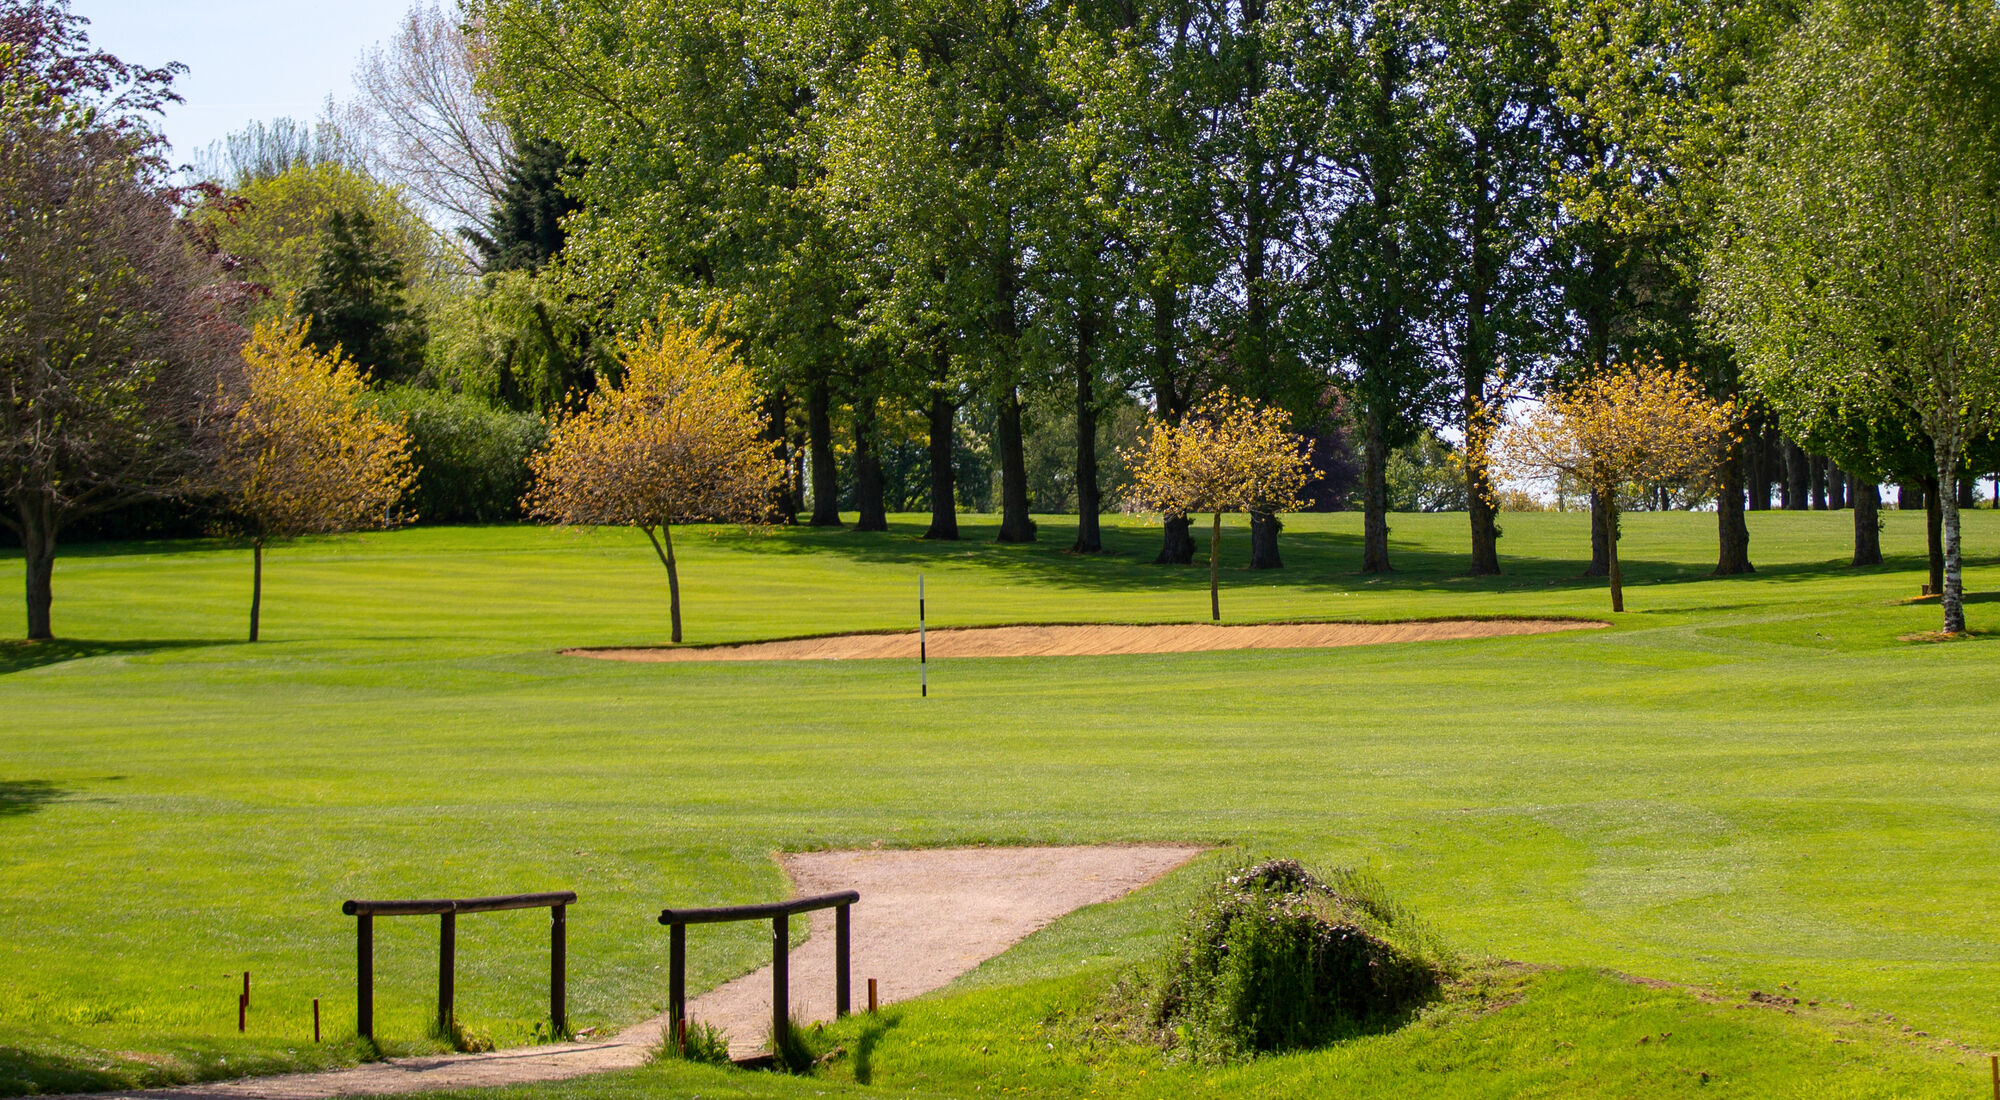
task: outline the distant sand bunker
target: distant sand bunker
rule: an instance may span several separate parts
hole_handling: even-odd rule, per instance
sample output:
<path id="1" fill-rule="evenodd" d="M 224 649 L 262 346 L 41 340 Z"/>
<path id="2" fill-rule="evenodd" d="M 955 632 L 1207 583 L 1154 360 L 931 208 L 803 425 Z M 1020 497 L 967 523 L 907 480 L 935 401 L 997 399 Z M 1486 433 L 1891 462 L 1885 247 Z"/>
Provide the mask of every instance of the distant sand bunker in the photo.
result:
<path id="1" fill-rule="evenodd" d="M 937 629 L 928 633 L 928 654 L 935 658 L 1129 655 L 1250 649 L 1303 649 L 1524 635 L 1602 628 L 1603 621 L 1501 619 L 1497 620 L 1440 620 L 1384 623 L 1301 623 L 1222 626 L 1210 624 L 1100 625 L 1041 625 Z M 910 659 L 918 657 L 917 632 L 848 635 L 707 647 L 569 649 L 564 654 L 597 659 L 642 662 Z"/>

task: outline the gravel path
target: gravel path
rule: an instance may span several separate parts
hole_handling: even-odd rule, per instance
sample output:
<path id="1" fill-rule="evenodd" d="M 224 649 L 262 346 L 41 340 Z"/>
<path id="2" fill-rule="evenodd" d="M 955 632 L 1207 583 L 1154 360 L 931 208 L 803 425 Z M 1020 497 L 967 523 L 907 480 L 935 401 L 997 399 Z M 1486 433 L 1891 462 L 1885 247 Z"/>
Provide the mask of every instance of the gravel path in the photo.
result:
<path id="1" fill-rule="evenodd" d="M 1328 648 L 1421 641 L 1470 639 L 1592 629 L 1608 625 L 1597 621 L 1500 619 L 1496 620 L 1438 620 L 1380 623 L 1301 623 L 1244 625 L 1188 624 L 1116 625 L 1043 625 L 934 629 L 927 633 L 928 656 L 934 659 L 985 657 L 1098 656 L 1259 649 Z M 633 662 L 693 662 L 784 660 L 915 659 L 920 655 L 918 633 L 855 634 L 731 645 L 687 647 L 569 649 L 562 652 L 570 656 Z"/>
<path id="2" fill-rule="evenodd" d="M 862 898 L 852 909 L 854 1007 L 864 1010 L 868 977 L 875 977 L 883 1004 L 935 990 L 1076 908 L 1114 900 L 1194 858 L 1203 848 L 1133 846 L 840 851 L 785 855 L 782 862 L 802 895 L 856 889 Z M 662 1015 L 606 1039 L 484 1053 L 396 1059 L 329 1072 L 275 1076 L 163 1089 L 97 1094 L 96 1098 L 131 1097 L 141 1100 L 308 1100 L 554 1081 L 642 1065 L 658 1042 L 666 1020 Z M 719 1025 L 731 1035 L 732 1054 L 757 1051 L 769 1027 L 771 974 L 768 966 L 697 997 L 689 1006 L 690 1019 Z M 831 1018 L 833 1005 L 832 912 L 813 914 L 808 941 L 789 955 L 793 1014 L 806 1021 Z"/>

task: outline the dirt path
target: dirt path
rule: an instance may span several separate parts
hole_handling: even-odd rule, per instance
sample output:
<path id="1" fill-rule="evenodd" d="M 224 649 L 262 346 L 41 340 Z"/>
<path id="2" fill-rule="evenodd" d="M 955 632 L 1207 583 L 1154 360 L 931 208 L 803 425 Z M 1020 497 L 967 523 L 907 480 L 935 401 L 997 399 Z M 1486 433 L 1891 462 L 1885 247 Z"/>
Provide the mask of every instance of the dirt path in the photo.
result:
<path id="1" fill-rule="evenodd" d="M 865 1008 L 866 978 L 876 977 L 883 1004 L 934 990 L 1080 906 L 1115 900 L 1199 855 L 1200 847 L 1132 847 L 893 850 L 805 853 L 782 859 L 800 894 L 855 889 L 862 895 L 851 916 L 855 1008 Z M 307 1100 L 554 1081 L 642 1065 L 657 1044 L 666 1021 L 662 1015 L 606 1039 L 475 1054 L 405 1058 L 329 1072 L 265 1077 L 155 1090 L 94 1094 L 95 1100 Z M 771 972 L 767 966 L 693 1000 L 689 1018 L 721 1026 L 732 1038 L 732 1054 L 756 1051 L 769 1028 Z M 790 954 L 790 987 L 794 1014 L 805 1020 L 831 1018 L 833 1000 L 832 913 L 813 914 L 809 940 Z"/>
<path id="2" fill-rule="evenodd" d="M 935 658 L 1127 655 L 1253 649 L 1326 648 L 1406 642 L 1514 636 L 1602 628 L 1608 624 L 1596 621 L 1511 619 L 1461 620 L 1374 623 L 1299 623 L 1242 625 L 1188 624 L 1114 625 L 1039 625 L 938 629 L 927 632 L 928 656 Z M 856 634 L 721 646 L 662 648 L 593 648 L 564 650 L 565 655 L 607 660 L 642 662 L 886 659 L 917 659 L 919 642 L 917 632 Z"/>

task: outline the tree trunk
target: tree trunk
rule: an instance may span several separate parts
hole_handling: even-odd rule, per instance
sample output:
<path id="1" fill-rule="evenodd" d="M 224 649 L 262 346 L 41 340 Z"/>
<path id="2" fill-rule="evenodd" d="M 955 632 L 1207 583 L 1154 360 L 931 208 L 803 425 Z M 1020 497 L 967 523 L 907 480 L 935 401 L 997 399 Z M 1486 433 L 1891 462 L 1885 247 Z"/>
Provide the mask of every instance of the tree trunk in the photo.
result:
<path id="1" fill-rule="evenodd" d="M 1717 503 L 1719 554 L 1715 575 L 1741 575 L 1755 572 L 1748 553 L 1750 538 L 1745 515 L 1743 482 L 1743 446 L 1739 443 L 1730 446 L 1723 459 Z"/>
<path id="2" fill-rule="evenodd" d="M 773 485 L 769 499 L 767 520 L 774 523 L 788 525 L 797 522 L 794 506 L 790 456 L 784 453 L 787 446 L 787 400 L 783 391 L 767 396 L 763 403 L 764 426 L 762 438 L 777 445 L 787 474 Z"/>
<path id="3" fill-rule="evenodd" d="M 1942 524 L 1942 510 L 1937 484 L 1933 481 L 1923 492 L 1926 520 L 1929 574 L 1928 581 L 1930 593 L 1941 597 L 1944 589 L 1946 566 Z"/>
<path id="4" fill-rule="evenodd" d="M 1076 459 L 1075 480 L 1077 495 L 1078 531 L 1072 551 L 1078 553 L 1097 553 L 1102 550 L 1100 516 L 1101 494 L 1098 479 L 1098 417 L 1096 352 L 1097 324 L 1094 312 L 1087 308 L 1078 315 L 1077 331 L 1075 415 L 1076 425 Z"/>
<path id="5" fill-rule="evenodd" d="M 1026 543 L 1036 541 L 1036 525 L 1030 516 L 1023 431 L 1023 416 L 1017 388 L 1010 386 L 1000 395 L 997 438 L 1002 478 L 1002 518 L 997 541 L 1004 543 Z"/>
<path id="6" fill-rule="evenodd" d="M 1211 610 L 1212 621 L 1220 622 L 1219 603 L 1219 562 L 1221 535 L 1221 512 L 1214 513 L 1212 523 L 1210 556 Z"/>
<path id="7" fill-rule="evenodd" d="M 1843 510 L 1851 505 L 1851 487 L 1849 475 L 1830 460 L 1828 464 L 1828 506 L 1830 510 Z"/>
<path id="8" fill-rule="evenodd" d="M 35 496 L 19 502 L 17 510 L 21 523 L 19 532 L 24 552 L 27 641 L 52 641 L 52 571 L 56 548 L 57 527 L 51 506 L 45 498 Z"/>
<path id="9" fill-rule="evenodd" d="M 1829 462 L 1822 456 L 1810 454 L 1809 459 L 1811 510 L 1823 511 L 1828 509 L 1828 496 L 1827 483 L 1829 472 Z"/>
<path id="10" fill-rule="evenodd" d="M 1611 548 L 1605 536 L 1604 514 L 1608 505 L 1606 496 L 1594 488 L 1590 493 L 1590 501 L 1592 554 L 1590 562 L 1583 575 L 1587 577 L 1604 577 L 1610 574 Z M 1609 503 L 1615 503 L 1614 497 Z"/>
<path id="11" fill-rule="evenodd" d="M 829 387 L 825 378 L 814 382 L 808 393 L 808 439 L 810 455 L 810 474 L 813 503 L 810 525 L 818 527 L 842 525 L 839 512 L 837 465 L 833 451 Z"/>
<path id="12" fill-rule="evenodd" d="M 1191 529 L 1191 518 L 1186 516 L 1164 516 L 1163 521 L 1164 532 L 1163 547 L 1152 564 L 1171 565 L 1183 565 L 1192 564 L 1194 551 Z"/>
<path id="13" fill-rule="evenodd" d="M 1957 507 L 1961 509 L 1971 509 L 1976 507 L 1976 492 L 1975 479 L 1968 477 L 1960 477 L 1957 481 Z"/>
<path id="14" fill-rule="evenodd" d="M 1748 496 L 1747 508 L 1752 511 L 1767 510 L 1769 506 L 1770 482 L 1767 447 L 1762 432 L 1746 433 L 1746 440 L 1740 447 L 1744 455 Z"/>
<path id="15" fill-rule="evenodd" d="M 1854 549 L 1852 565 L 1857 566 L 1881 565 L 1883 560 L 1880 545 L 1880 492 L 1877 483 L 1859 484 L 1858 480 L 1853 495 L 1854 521 Z"/>
<path id="16" fill-rule="evenodd" d="M 1471 533 L 1471 575 L 1478 576 L 1500 575 L 1501 571 L 1497 554 L 1497 540 L 1500 536 L 1495 505 L 1496 498 L 1489 473 L 1484 462 L 1475 460 L 1467 463 L 1468 504 Z"/>
<path id="17" fill-rule="evenodd" d="M 954 440 L 953 436 L 955 408 L 942 387 L 933 389 L 929 414 L 929 438 L 928 445 L 931 482 L 931 524 L 922 538 L 929 540 L 955 541 L 959 538 L 955 501 Z"/>
<path id="18" fill-rule="evenodd" d="M 1365 415 L 1363 486 L 1364 529 L 1362 573 L 1392 572 L 1388 551 L 1388 540 L 1386 475 L 1387 443 L 1380 412 L 1371 404 Z"/>
<path id="19" fill-rule="evenodd" d="M 1967 629 L 1963 599 L 1961 554 L 1960 495 L 1949 490 L 1963 488 L 1959 473 L 1959 456 L 1954 452 L 1939 447 L 1937 455 L 1939 485 L 1947 490 L 1931 494 L 1940 501 L 1943 543 L 1942 584 L 1940 588 L 1943 617 L 1943 632 L 1947 634 L 1963 634 Z"/>
<path id="20" fill-rule="evenodd" d="M 1810 477 L 1808 457 L 1799 445 L 1788 438 L 1783 443 L 1784 450 L 1786 479 L 1783 494 L 1783 507 L 1787 510 L 1807 510 L 1809 506 L 1809 487 Z"/>
<path id="21" fill-rule="evenodd" d="M 1276 514 L 1265 512 L 1252 512 L 1249 517 L 1251 553 L 1250 568 L 1254 570 L 1279 569 L 1284 568 L 1278 545 L 1278 536 L 1283 524 Z"/>
<path id="22" fill-rule="evenodd" d="M 1178 361 L 1178 296 L 1176 288 L 1170 282 L 1156 281 L 1151 288 L 1153 343 L 1152 383 L 1155 392 L 1156 412 L 1170 423 L 1178 424 L 1185 410 L 1185 401 L 1175 385 L 1174 369 Z M 1163 543 L 1153 564 L 1172 565 L 1192 564 L 1194 549 L 1189 516 L 1163 516 Z"/>
<path id="23" fill-rule="evenodd" d="M 854 460 L 858 531 L 871 532 L 887 531 L 882 465 L 876 439 L 877 398 L 872 392 L 856 400 L 854 413 L 855 455 Z"/>
<path id="24" fill-rule="evenodd" d="M 680 644 L 683 638 L 681 604 L 676 560 L 671 539 L 670 523 L 663 523 L 659 525 L 659 533 L 656 538 L 653 526 L 642 527 L 653 545 L 668 574 L 670 594 L 671 643 Z"/>
<path id="25" fill-rule="evenodd" d="M 261 575 L 264 540 L 260 537 L 253 540 L 253 587 L 250 608 L 248 641 L 254 643 L 259 640 L 261 603 Z"/>
<path id="26" fill-rule="evenodd" d="M 1622 571 L 1617 547 L 1619 520 L 1614 494 L 1604 494 L 1607 505 L 1602 511 L 1605 540 L 1608 551 L 1608 567 L 1607 572 L 1613 613 L 1622 613 L 1624 609 L 1622 593 Z"/>

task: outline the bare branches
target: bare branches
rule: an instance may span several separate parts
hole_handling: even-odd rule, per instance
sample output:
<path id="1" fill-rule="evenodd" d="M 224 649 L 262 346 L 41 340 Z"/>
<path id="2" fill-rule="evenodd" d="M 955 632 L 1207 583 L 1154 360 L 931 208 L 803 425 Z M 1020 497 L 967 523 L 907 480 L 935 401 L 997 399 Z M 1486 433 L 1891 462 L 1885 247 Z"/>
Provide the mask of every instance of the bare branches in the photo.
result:
<path id="1" fill-rule="evenodd" d="M 440 215 L 490 235 L 492 208 L 500 202 L 506 187 L 506 163 L 512 144 L 510 131 L 492 112 L 473 81 L 478 38 L 439 5 L 420 2 L 410 9 L 392 40 L 366 54 L 354 78 L 360 99 L 349 109 L 356 129 L 368 137 L 382 169 Z"/>

